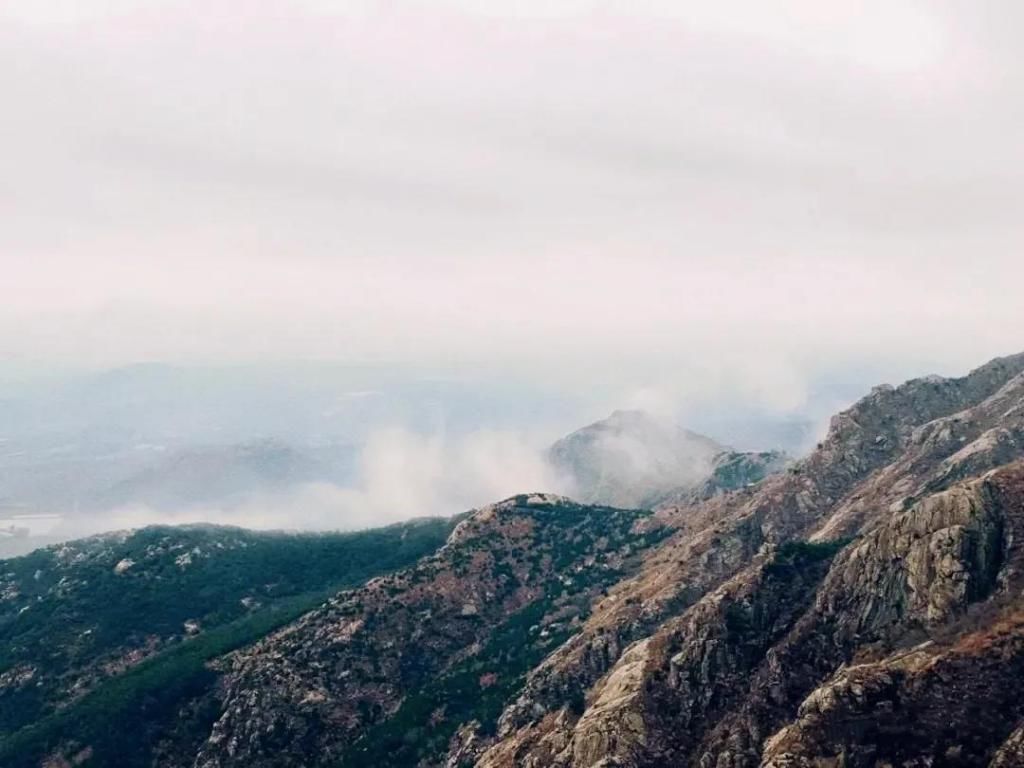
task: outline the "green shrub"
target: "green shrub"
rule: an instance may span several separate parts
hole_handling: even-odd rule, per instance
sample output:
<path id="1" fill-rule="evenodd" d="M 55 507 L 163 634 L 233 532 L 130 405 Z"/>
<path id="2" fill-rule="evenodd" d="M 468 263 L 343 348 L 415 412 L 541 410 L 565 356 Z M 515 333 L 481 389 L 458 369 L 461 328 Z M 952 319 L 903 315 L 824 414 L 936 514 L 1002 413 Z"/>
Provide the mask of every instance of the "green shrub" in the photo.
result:
<path id="1" fill-rule="evenodd" d="M 780 575 L 791 569 L 801 569 L 832 559 L 836 554 L 850 543 L 851 539 L 846 538 L 819 542 L 801 541 L 789 541 L 779 546 L 773 559 L 766 568 L 766 572 L 770 575 Z"/>

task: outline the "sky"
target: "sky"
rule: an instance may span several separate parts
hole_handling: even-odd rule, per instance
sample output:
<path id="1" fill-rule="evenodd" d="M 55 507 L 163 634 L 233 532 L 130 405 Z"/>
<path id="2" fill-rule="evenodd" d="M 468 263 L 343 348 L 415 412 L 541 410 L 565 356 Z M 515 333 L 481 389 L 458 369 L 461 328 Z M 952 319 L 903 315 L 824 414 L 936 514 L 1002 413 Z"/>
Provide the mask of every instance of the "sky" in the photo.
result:
<path id="1" fill-rule="evenodd" d="M 897 373 L 958 373 L 995 355 L 1024 350 L 1024 211 L 1024 50 L 1018 44 L 1024 9 L 1019 3 L 782 0 L 778 2 L 398 0 L 390 2 L 204 0 L 6 0 L 0 4 L 0 360 L 105 367 L 141 361 L 196 363 L 313 359 L 477 369 L 550 379 L 567 390 L 614 378 L 629 386 L 696 381 L 787 407 L 801 399 L 810 375 L 864 363 Z"/>

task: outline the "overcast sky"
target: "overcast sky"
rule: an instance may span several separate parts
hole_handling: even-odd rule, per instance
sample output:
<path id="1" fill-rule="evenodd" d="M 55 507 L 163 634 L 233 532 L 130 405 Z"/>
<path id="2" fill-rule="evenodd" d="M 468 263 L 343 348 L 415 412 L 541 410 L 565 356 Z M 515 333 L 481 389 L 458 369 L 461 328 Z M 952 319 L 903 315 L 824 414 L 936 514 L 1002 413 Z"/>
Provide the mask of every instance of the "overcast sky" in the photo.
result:
<path id="1" fill-rule="evenodd" d="M 754 376 L 783 359 L 800 370 L 865 359 L 902 360 L 954 371 L 1024 347 L 1024 47 L 1024 6 L 1018 2 L 788 1 L 773 2 L 339 1 L 6 0 L 0 4 L 0 358 L 97 365 L 143 360 L 222 361 L 317 358 L 563 370 L 582 378 L 630 369 L 664 370 L 696 356 Z"/>

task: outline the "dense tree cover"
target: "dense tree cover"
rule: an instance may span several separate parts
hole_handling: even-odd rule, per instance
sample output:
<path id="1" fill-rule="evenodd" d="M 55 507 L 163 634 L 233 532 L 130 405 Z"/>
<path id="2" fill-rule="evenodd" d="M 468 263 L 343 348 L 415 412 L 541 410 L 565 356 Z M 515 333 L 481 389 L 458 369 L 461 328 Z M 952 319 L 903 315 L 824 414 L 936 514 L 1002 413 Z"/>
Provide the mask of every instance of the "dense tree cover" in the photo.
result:
<path id="1" fill-rule="evenodd" d="M 150 636 L 166 637 L 182 633 L 184 621 L 192 619 L 214 627 L 248 613 L 244 598 L 255 604 L 323 588 L 352 577 L 400 567 L 438 547 L 451 527 L 447 520 L 424 520 L 392 527 L 353 533 L 303 534 L 265 533 L 220 527 L 150 527 L 123 537 L 99 537 L 68 545 L 69 553 L 56 546 L 0 563 L 6 581 L 15 585 L 20 598 L 4 602 L 0 608 L 0 672 L 20 662 L 69 663 L 91 658 Z M 116 564 L 129 561 L 135 564 L 118 574 Z"/>
<path id="2" fill-rule="evenodd" d="M 781 545 L 777 550 L 772 560 L 767 567 L 767 571 L 771 574 L 781 574 L 790 569 L 799 569 L 832 559 L 841 550 L 850 543 L 851 539 L 847 538 L 816 542 L 808 541 L 788 541 Z"/>
<path id="3" fill-rule="evenodd" d="M 407 565 L 439 547 L 454 524 L 447 520 L 425 520 L 357 533 L 306 535 L 270 534 L 223 528 L 148 528 L 122 538 L 92 540 L 70 553 L 54 548 L 0 563 L 8 583 L 25 584 L 29 593 L 20 595 L 28 609 L 0 613 L 0 671 L 33 665 L 41 683 L 0 693 L 0 723 L 8 733 L 0 738 L 0 766 L 37 766 L 40 756 L 60 744 L 78 743 L 92 747 L 86 766 L 147 766 L 152 746 L 184 703 L 205 696 L 217 678 L 206 662 L 257 639 L 314 607 L 333 592 Z M 86 695 L 58 710 L 60 676 L 86 660 L 117 653 L 155 635 L 166 639 L 157 654 L 117 675 L 100 679 Z M 199 620 L 202 630 L 196 637 L 184 638 L 181 627 L 187 619 Z M 127 558 L 136 564 L 119 574 L 114 569 Z M 192 552 L 191 562 L 182 567 L 175 559 Z M 214 717 L 200 706 L 195 717 Z"/>

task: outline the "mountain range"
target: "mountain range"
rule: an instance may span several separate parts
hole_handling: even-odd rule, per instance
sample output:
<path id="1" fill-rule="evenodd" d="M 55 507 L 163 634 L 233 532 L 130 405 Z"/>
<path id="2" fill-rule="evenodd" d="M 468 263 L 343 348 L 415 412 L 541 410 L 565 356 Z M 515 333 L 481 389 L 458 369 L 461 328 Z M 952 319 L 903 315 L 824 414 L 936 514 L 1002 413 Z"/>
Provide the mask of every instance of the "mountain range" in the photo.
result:
<path id="1" fill-rule="evenodd" d="M 314 595 L 271 620 L 242 625 L 270 582 L 296 573 L 295 554 L 320 545 L 262 543 L 257 558 L 245 560 L 247 532 L 204 528 L 204 542 L 178 541 L 182 530 L 148 531 L 47 550 L 5 562 L 0 629 L 7 653 L 0 665 L 0 764 L 187 767 L 370 766 L 469 768 L 754 768 L 1024 766 L 1024 387 L 1024 354 L 993 361 L 960 378 L 927 377 L 876 389 L 834 417 L 822 441 L 803 458 L 733 452 L 698 434 L 656 428 L 643 414 L 620 412 L 555 444 L 551 455 L 575 479 L 580 499 L 529 491 L 432 525 L 432 533 L 391 561 L 354 558 L 356 552 L 386 553 L 411 536 L 410 529 L 387 529 L 382 541 L 346 539 L 346 560 L 364 565 L 288 587 L 288 594 Z M 203 615 L 177 614 L 128 634 L 109 631 L 108 612 L 161 605 L 167 588 L 187 603 L 191 594 L 210 598 Z M 185 581 L 189 569 L 213 562 L 247 564 L 221 595 L 207 591 L 222 579 Z M 95 626 L 113 641 L 91 646 Z M 177 562 L 195 549 L 215 557 Z M 644 445 L 662 445 L 653 462 Z"/>

